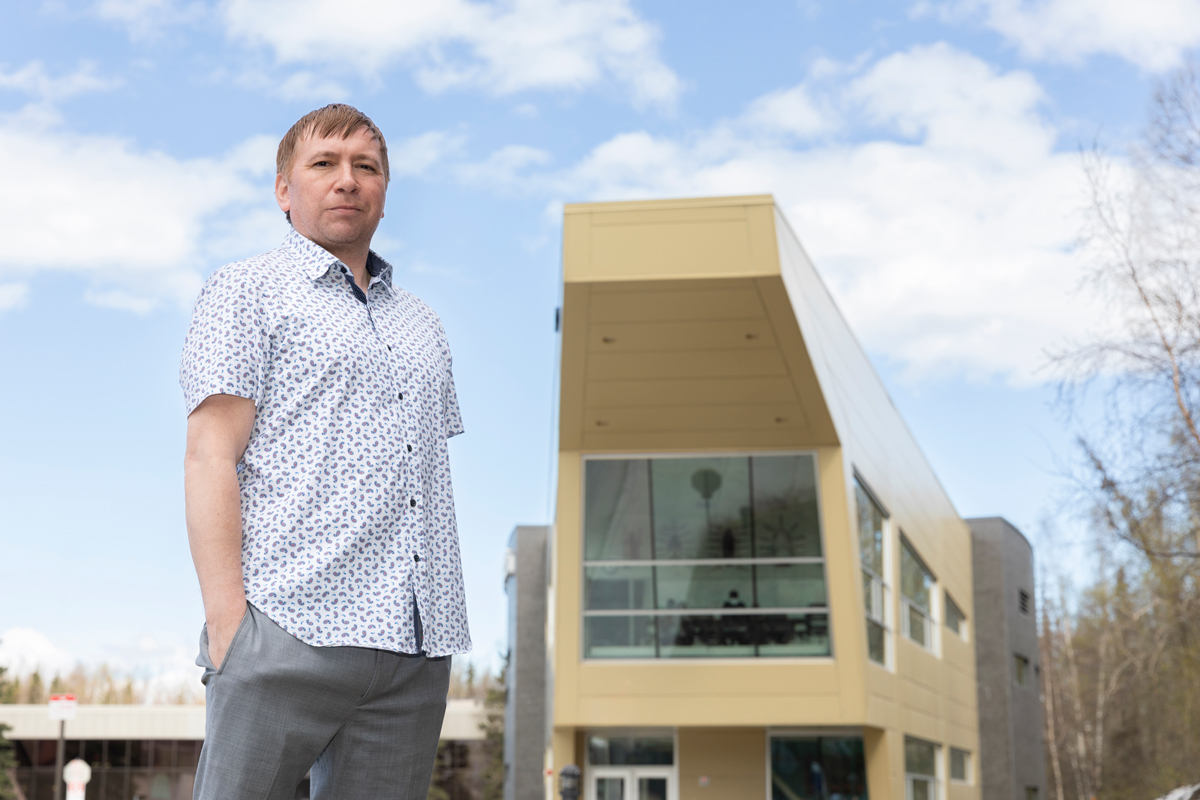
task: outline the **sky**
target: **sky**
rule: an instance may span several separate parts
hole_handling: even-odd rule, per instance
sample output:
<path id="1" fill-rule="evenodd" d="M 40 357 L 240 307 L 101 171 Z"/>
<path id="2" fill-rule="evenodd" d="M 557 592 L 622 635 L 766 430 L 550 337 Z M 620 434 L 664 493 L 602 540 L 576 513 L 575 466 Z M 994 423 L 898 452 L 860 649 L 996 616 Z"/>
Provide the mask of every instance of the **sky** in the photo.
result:
<path id="1" fill-rule="evenodd" d="M 8 152 L 0 194 L 0 659 L 18 672 L 104 664 L 159 685 L 196 680 L 196 642 L 203 615 L 183 524 L 182 459 L 185 422 L 177 362 L 196 292 L 213 269 L 278 245 L 287 226 L 272 197 L 275 147 L 297 117 L 328 102 L 352 102 L 372 117 L 388 138 L 393 183 L 374 248 L 395 265 L 395 280 L 440 313 L 450 340 L 466 433 L 450 442 L 475 663 L 493 667 L 504 648 L 503 550 L 513 526 L 550 520 L 562 207 L 564 202 L 772 193 L 806 247 L 963 517 L 1004 515 L 1033 538 L 1044 561 L 1076 557 L 1044 532 L 1078 526 L 1065 475 L 1077 454 L 1046 355 L 1102 326 L 1106 310 L 1082 288 L 1086 264 L 1076 244 L 1087 200 L 1079 151 L 1100 139 L 1118 163 L 1142 129 L 1152 91 L 1200 42 L 1198 0 L 996 0 L 677 2 L 662 0 L 124 0 L 0 2 L 0 148 Z"/>

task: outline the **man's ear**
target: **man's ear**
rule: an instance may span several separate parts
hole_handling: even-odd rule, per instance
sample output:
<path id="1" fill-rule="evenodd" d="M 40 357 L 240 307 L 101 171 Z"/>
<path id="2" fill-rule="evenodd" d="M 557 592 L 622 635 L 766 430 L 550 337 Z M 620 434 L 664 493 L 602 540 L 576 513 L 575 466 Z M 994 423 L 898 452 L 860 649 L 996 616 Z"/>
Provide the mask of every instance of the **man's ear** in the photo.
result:
<path id="1" fill-rule="evenodd" d="M 289 188 L 285 178 L 282 174 L 277 174 L 275 182 L 275 196 L 280 209 L 286 213 L 290 211 L 290 201 Z"/>

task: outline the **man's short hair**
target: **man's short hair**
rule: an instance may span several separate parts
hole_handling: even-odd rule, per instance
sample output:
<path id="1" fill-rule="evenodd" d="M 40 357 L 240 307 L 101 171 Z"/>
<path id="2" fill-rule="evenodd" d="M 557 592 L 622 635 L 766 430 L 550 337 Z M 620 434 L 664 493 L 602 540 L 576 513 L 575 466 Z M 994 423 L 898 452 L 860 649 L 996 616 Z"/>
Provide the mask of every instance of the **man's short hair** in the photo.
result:
<path id="1" fill-rule="evenodd" d="M 277 150 L 277 173 L 288 179 L 294 163 L 296 146 L 302 139 L 313 138 L 321 139 L 339 135 L 344 139 L 348 138 L 360 129 L 366 129 L 379 144 L 385 185 L 390 179 L 390 174 L 386 143 L 383 134 L 370 118 L 357 109 L 347 104 L 331 104 L 307 114 L 295 123 L 282 139 Z"/>

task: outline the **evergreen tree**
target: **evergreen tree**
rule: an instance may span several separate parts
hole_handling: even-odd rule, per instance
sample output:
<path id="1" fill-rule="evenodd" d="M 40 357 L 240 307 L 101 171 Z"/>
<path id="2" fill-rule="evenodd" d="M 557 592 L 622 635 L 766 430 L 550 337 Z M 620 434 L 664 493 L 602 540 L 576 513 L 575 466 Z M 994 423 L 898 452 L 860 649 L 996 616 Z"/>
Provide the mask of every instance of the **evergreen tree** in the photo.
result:
<path id="1" fill-rule="evenodd" d="M 13 743 L 5 736 L 11 727 L 0 722 L 0 800 L 13 800 L 17 797 L 16 790 L 13 780 L 16 763 L 15 753 Z"/>
<path id="2" fill-rule="evenodd" d="M 507 694 L 506 684 L 507 658 L 504 665 L 492 687 L 488 691 L 484 703 L 485 720 L 481 725 L 485 735 L 483 753 L 486 760 L 483 773 L 483 800 L 503 800 L 505 773 L 504 752 L 504 723 Z"/>

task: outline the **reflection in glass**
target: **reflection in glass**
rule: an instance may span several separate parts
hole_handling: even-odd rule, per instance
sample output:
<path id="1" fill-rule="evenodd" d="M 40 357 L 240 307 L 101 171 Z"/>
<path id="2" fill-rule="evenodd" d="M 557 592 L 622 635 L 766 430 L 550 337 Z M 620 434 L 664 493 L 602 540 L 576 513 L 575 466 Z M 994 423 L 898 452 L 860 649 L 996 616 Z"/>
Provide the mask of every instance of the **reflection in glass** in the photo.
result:
<path id="1" fill-rule="evenodd" d="M 882 664 L 886 663 L 885 628 L 878 623 L 871 620 L 867 620 L 868 653 L 871 660 L 877 663 Z"/>
<path id="2" fill-rule="evenodd" d="M 828 614 L 727 615 L 659 616 L 659 655 L 665 658 L 785 656 L 826 656 L 830 654 Z"/>
<path id="3" fill-rule="evenodd" d="M 905 771 L 909 774 L 922 775 L 936 777 L 936 759 L 937 749 L 936 745 L 916 739 L 905 737 Z"/>
<path id="4" fill-rule="evenodd" d="M 930 612 L 930 591 L 934 582 L 933 576 L 926 568 L 909 543 L 902 538 L 900 559 L 901 575 L 900 583 L 902 596 L 925 612 L 927 616 Z"/>
<path id="5" fill-rule="evenodd" d="M 883 576 L 883 525 L 885 517 L 882 511 L 857 480 L 855 485 L 860 545 L 860 554 L 863 566 L 878 576 Z"/>
<path id="6" fill-rule="evenodd" d="M 915 642 L 925 647 L 929 647 L 928 637 L 926 634 L 926 617 L 917 609 L 911 606 L 906 605 L 905 609 L 908 619 L 908 636 Z"/>
<path id="7" fill-rule="evenodd" d="M 655 658 L 655 618 L 650 616 L 590 616 L 584 618 L 585 658 Z"/>
<path id="8" fill-rule="evenodd" d="M 672 736 L 607 736 L 593 735 L 588 737 L 588 762 L 594 766 L 669 766 L 673 764 L 674 742 Z"/>
<path id="9" fill-rule="evenodd" d="M 652 567 L 616 567 L 590 566 L 585 568 L 585 608 L 592 610 L 648 609 L 653 607 Z"/>
<path id="10" fill-rule="evenodd" d="M 640 560 L 652 558 L 650 528 L 648 463 L 644 460 L 587 460 L 586 464 L 585 509 L 585 560 Z"/>
<path id="11" fill-rule="evenodd" d="M 597 800 L 624 800 L 624 779 L 619 777 L 600 777 L 596 779 L 596 794 Z"/>
<path id="12" fill-rule="evenodd" d="M 660 458 L 651 461 L 654 535 L 656 559 L 695 559 L 746 558 L 751 556 L 750 525 L 749 458 Z"/>
<path id="13" fill-rule="evenodd" d="M 756 598 L 759 608 L 789 608 L 822 607 L 826 606 L 826 595 L 823 564 L 756 564 Z"/>
<path id="14" fill-rule="evenodd" d="M 755 555 L 761 558 L 820 557 L 822 553 L 818 518 L 814 461 L 810 455 L 762 456 L 751 458 L 754 507 Z"/>
<path id="15" fill-rule="evenodd" d="M 863 747 L 861 738 L 819 737 L 809 738 L 773 737 L 770 743 L 772 800 L 826 800 L 833 797 L 842 800 L 868 800 Z"/>
<path id="16" fill-rule="evenodd" d="M 945 595 L 945 618 L 946 626 L 961 636 L 965 634 L 964 625 L 966 619 L 965 615 L 947 592 Z"/>
<path id="17" fill-rule="evenodd" d="M 638 800 L 667 800 L 667 778 L 638 778 Z"/>
<path id="18" fill-rule="evenodd" d="M 751 566 L 718 566 L 703 565 L 699 566 L 656 566 L 658 607 L 664 609 L 687 608 L 713 609 L 722 608 L 743 608 L 753 606 L 753 572 Z"/>

